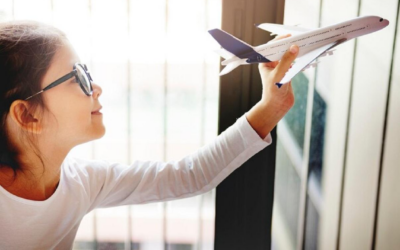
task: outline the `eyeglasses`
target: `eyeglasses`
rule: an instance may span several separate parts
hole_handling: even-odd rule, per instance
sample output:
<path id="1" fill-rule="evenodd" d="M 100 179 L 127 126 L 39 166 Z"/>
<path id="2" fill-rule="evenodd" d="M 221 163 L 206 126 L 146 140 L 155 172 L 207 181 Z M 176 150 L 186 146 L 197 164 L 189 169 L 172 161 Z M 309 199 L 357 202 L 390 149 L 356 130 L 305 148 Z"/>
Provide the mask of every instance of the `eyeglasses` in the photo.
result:
<path id="1" fill-rule="evenodd" d="M 24 100 L 28 100 L 33 97 L 44 92 L 45 91 L 50 89 L 68 80 L 73 77 L 76 77 L 76 79 L 84 93 L 88 96 L 91 96 L 93 92 L 92 85 L 93 80 L 85 64 L 75 63 L 73 67 L 73 71 L 58 79 L 52 83 L 50 84 L 40 91 L 32 95 Z"/>

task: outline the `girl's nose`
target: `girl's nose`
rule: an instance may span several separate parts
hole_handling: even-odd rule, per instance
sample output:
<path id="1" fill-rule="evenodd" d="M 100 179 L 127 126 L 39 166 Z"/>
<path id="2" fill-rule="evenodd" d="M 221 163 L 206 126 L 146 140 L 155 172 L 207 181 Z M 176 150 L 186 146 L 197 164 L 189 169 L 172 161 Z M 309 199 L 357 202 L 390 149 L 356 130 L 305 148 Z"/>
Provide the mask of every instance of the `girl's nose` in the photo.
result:
<path id="1" fill-rule="evenodd" d="M 93 93 L 93 97 L 95 97 L 97 99 L 102 93 L 102 88 L 98 85 L 94 83 L 92 83 Z"/>

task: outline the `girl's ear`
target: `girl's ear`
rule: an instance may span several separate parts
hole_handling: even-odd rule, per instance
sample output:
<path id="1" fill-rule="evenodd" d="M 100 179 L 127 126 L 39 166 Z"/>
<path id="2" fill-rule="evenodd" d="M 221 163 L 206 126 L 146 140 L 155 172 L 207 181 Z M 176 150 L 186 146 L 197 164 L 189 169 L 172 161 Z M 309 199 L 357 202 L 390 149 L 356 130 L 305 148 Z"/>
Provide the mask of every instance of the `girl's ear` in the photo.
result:
<path id="1" fill-rule="evenodd" d="M 34 113 L 30 113 L 29 110 L 30 105 L 29 102 L 21 100 L 17 100 L 12 103 L 9 112 L 10 117 L 11 116 L 12 120 L 15 124 L 15 125 L 21 129 L 34 134 L 40 134 L 42 131 L 42 127 L 41 120 L 38 114 L 40 112 Z"/>

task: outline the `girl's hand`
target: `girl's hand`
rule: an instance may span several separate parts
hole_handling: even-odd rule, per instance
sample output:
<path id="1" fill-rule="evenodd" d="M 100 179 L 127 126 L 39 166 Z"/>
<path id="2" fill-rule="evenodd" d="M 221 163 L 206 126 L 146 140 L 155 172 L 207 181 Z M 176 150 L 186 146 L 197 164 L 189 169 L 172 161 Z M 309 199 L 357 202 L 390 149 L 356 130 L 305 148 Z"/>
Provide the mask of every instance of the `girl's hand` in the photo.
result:
<path id="1" fill-rule="evenodd" d="M 299 49 L 297 45 L 292 45 L 288 51 L 283 56 L 279 62 L 259 63 L 259 69 L 263 86 L 262 100 L 258 103 L 247 113 L 246 118 L 255 131 L 259 134 L 261 138 L 265 138 L 276 125 L 290 109 L 294 104 L 294 100 L 295 100 L 291 82 L 283 85 L 279 88 L 275 83 L 279 83 L 290 68 L 292 63 L 298 54 Z M 273 40 L 277 40 L 291 36 L 289 35 L 277 37 Z"/>
<path id="2" fill-rule="evenodd" d="M 276 108 L 284 110 L 289 110 L 293 106 L 294 102 L 294 96 L 292 87 L 290 82 L 281 86 L 279 89 L 275 83 L 279 83 L 290 68 L 292 63 L 296 57 L 299 49 L 297 45 L 292 45 L 279 62 L 277 61 L 266 63 L 259 63 L 259 69 L 263 85 L 262 102 L 273 102 L 276 106 Z M 289 34 L 287 35 L 279 36 L 271 41 L 282 39 L 292 36 Z"/>

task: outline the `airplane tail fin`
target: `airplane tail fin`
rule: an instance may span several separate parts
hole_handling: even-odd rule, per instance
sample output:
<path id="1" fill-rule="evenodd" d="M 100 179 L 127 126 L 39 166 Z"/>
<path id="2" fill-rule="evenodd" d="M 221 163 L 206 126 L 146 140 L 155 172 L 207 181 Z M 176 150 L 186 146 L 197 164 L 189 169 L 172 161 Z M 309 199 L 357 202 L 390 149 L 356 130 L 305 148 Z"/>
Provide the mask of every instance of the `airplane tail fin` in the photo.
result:
<path id="1" fill-rule="evenodd" d="M 209 30 L 209 32 L 213 37 L 223 48 L 224 49 L 234 55 L 242 59 L 247 57 L 248 56 L 244 57 L 245 55 L 255 51 L 254 50 L 253 47 L 244 42 L 228 33 L 222 30 L 218 29 L 212 29 L 214 30 Z"/>
<path id="2" fill-rule="evenodd" d="M 230 72 L 240 65 L 241 65 L 241 60 L 238 60 L 234 61 L 226 65 L 224 69 L 221 71 L 219 75 L 221 76 L 226 74 Z"/>

